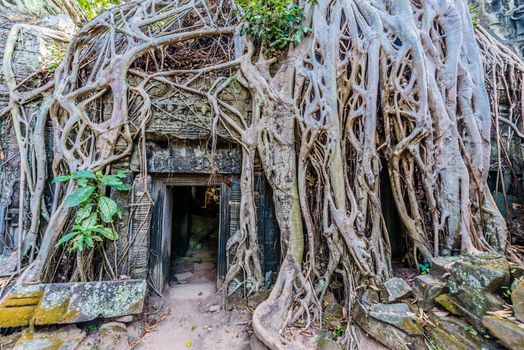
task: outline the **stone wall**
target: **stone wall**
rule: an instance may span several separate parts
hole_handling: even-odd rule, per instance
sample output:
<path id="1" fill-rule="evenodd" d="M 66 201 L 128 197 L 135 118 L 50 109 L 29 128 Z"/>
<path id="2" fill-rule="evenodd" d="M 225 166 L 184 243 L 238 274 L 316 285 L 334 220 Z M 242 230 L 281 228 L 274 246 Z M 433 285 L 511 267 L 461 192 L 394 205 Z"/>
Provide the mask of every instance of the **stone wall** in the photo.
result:
<path id="1" fill-rule="evenodd" d="M 0 190 L 0 235 L 0 253 L 8 254 L 15 245 L 15 239 L 18 229 L 18 188 L 20 165 L 19 153 L 14 131 L 12 125 L 10 113 L 0 116 Z M 35 33 L 25 32 L 18 42 L 17 49 L 14 54 L 13 69 L 18 81 L 22 80 L 41 67 L 45 46 L 41 37 Z M 1 13 L 0 18 L 0 54 L 3 58 L 4 47 L 9 30 L 17 23 L 27 23 L 34 24 L 40 21 L 26 15 L 7 13 Z M 3 78 L 3 62 L 0 60 L 0 111 L 7 107 L 9 100 L 8 89 Z"/>
<path id="2" fill-rule="evenodd" d="M 476 0 L 472 2 L 472 8 L 477 8 L 473 12 L 478 12 L 478 16 L 480 23 L 494 34 L 507 46 L 511 47 L 523 57 L 524 55 L 524 0 Z"/>

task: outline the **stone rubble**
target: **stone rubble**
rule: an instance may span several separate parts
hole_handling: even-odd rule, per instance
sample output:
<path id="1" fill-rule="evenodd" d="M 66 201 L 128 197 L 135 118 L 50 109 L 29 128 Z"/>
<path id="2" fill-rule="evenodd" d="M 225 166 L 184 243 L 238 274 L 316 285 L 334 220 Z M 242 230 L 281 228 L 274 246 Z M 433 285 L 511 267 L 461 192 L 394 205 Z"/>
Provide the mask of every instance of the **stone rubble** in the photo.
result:
<path id="1" fill-rule="evenodd" d="M 422 275 L 415 277 L 414 282 L 416 295 L 419 301 L 418 304 L 424 311 L 430 310 L 435 304 L 435 298 L 441 294 L 444 290 L 446 288 L 446 284 L 439 279 L 431 275 Z"/>
<path id="2" fill-rule="evenodd" d="M 512 283 L 511 292 L 511 299 L 515 316 L 519 321 L 524 322 L 524 278 L 519 278 L 521 279 L 516 280 Z"/>
<path id="3" fill-rule="evenodd" d="M 99 330 L 100 340 L 99 349 L 111 349 L 126 350 L 130 349 L 128 338 L 127 329 L 125 324 L 118 322 L 110 322 L 102 325 Z"/>
<path id="4" fill-rule="evenodd" d="M 524 350 L 524 269 L 512 265 L 503 257 L 489 253 L 483 253 L 473 256 L 465 255 L 458 257 L 440 257 L 431 259 L 429 274 L 416 276 L 412 282 L 413 288 L 404 280 L 396 277 L 390 279 L 384 283 L 379 293 L 370 288 L 360 291 L 359 299 L 355 304 L 350 314 L 355 322 L 368 334 L 390 349 L 425 349 L 429 347 L 435 349 L 459 350 L 496 349 L 507 348 L 511 350 Z"/>
<path id="5" fill-rule="evenodd" d="M 398 301 L 412 294 L 413 290 L 412 289 L 407 282 L 400 278 L 395 277 L 386 281 L 383 286 L 383 290 L 386 299 L 389 303 L 393 303 Z"/>
<path id="6" fill-rule="evenodd" d="M 45 349 L 62 350 L 76 350 L 86 335 L 85 331 L 81 330 L 75 325 L 69 325 L 56 330 L 52 330 L 32 333 L 28 330 L 24 331 L 21 337 L 15 345 L 14 350 L 41 350 Z"/>

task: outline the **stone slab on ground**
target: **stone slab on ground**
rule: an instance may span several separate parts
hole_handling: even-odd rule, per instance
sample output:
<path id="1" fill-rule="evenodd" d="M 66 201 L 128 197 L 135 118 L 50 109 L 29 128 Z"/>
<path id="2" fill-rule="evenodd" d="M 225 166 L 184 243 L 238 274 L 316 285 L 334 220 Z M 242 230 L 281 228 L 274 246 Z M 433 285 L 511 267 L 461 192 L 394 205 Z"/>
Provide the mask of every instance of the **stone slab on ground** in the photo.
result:
<path id="1" fill-rule="evenodd" d="M 458 350 L 489 349 L 498 349 L 491 341 L 483 337 L 481 333 L 476 330 L 462 318 L 444 314 L 440 312 L 434 313 L 433 310 L 425 314 L 429 317 L 431 322 L 425 326 L 426 334 L 428 342 L 432 345 L 434 349 Z"/>
<path id="2" fill-rule="evenodd" d="M 179 273 L 175 274 L 176 281 L 179 283 L 186 283 L 194 277 L 194 274 L 190 272 L 182 272 L 184 273 Z"/>
<path id="3" fill-rule="evenodd" d="M 0 302 L 0 328 L 24 326 L 28 326 L 31 322 L 35 325 L 65 324 L 90 321 L 99 318 L 112 318 L 126 315 L 142 313 L 147 284 L 145 280 L 125 280 L 123 281 L 115 281 L 72 283 L 43 284 L 15 286 Z"/>
<path id="4" fill-rule="evenodd" d="M 393 303 L 399 301 L 404 298 L 412 294 L 413 290 L 402 278 L 395 277 L 386 281 L 383 286 L 383 290 L 385 295 L 386 300 L 390 303 Z"/>
<path id="5" fill-rule="evenodd" d="M 430 261 L 430 274 L 438 278 L 442 277 L 447 274 L 448 274 L 450 270 L 453 265 L 458 259 L 458 257 L 433 257 Z"/>
<path id="6" fill-rule="evenodd" d="M 500 319 L 493 316 L 485 316 L 482 320 L 483 325 L 496 337 L 499 342 L 511 350 L 520 350 L 524 349 L 524 324 L 516 322 L 506 319 Z"/>
<path id="7" fill-rule="evenodd" d="M 352 309 L 352 318 L 364 331 L 376 340 L 392 350 L 425 349 L 424 338 L 419 336 L 412 336 L 399 329 L 394 326 L 371 317 L 369 313 L 361 303 L 356 301 Z"/>
<path id="8" fill-rule="evenodd" d="M 416 293 L 418 298 L 418 305 L 427 312 L 435 303 L 435 298 L 439 295 L 445 290 L 446 284 L 439 279 L 431 275 L 421 275 L 416 277 L 415 277 L 414 281 Z"/>
<path id="9" fill-rule="evenodd" d="M 519 321 L 524 322 L 524 278 L 520 278 L 522 279 L 515 280 L 512 285 L 511 298 L 514 312 L 515 316 Z"/>
<path id="10" fill-rule="evenodd" d="M 397 304 L 377 304 L 369 306 L 369 315 L 374 318 L 392 325 L 402 330 L 411 335 L 423 335 L 424 333 L 423 326 L 416 316 L 410 309 L 408 305 L 403 303 L 399 303 Z"/>
<path id="11" fill-rule="evenodd" d="M 510 270 L 508 261 L 503 257 L 499 255 L 491 253 L 482 253 L 474 256 L 470 255 L 464 255 L 455 261 L 450 270 L 450 274 L 448 279 L 449 295 L 449 305 L 443 304 L 441 300 L 438 302 L 452 313 L 459 314 L 465 317 L 478 329 L 483 329 L 481 319 L 487 312 L 501 310 L 505 304 L 505 300 L 499 295 L 503 288 L 508 288 L 510 279 Z"/>
<path id="12" fill-rule="evenodd" d="M 488 253 L 484 253 L 476 256 L 464 256 L 457 260 L 451 268 L 449 281 L 450 291 L 454 294 L 462 292 L 466 292 L 472 289 L 483 292 L 497 293 L 503 287 L 509 287 L 510 275 L 510 270 L 509 263 L 504 257 L 497 255 Z"/>
<path id="13" fill-rule="evenodd" d="M 128 339 L 128 335 L 126 325 L 122 323 L 118 322 L 111 322 L 104 324 L 99 328 L 100 340 L 100 344 L 99 349 L 105 349 L 126 350 L 130 349 Z"/>
<path id="14" fill-rule="evenodd" d="M 53 331 L 39 332 L 32 333 L 26 330 L 13 349 L 14 350 L 72 350 L 76 349 L 86 336 L 85 332 L 81 330 L 74 325 L 70 325 Z"/>

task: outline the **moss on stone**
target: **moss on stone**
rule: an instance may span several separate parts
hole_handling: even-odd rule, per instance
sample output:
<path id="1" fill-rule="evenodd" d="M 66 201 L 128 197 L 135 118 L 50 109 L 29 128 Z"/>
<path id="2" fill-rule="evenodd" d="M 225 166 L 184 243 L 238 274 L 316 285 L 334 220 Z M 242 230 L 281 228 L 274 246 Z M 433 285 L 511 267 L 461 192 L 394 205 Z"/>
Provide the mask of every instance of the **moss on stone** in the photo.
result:
<path id="1" fill-rule="evenodd" d="M 450 298 L 448 294 L 442 294 L 435 298 L 435 301 L 441 305 L 448 311 L 453 314 L 457 315 L 459 313 L 458 312 L 457 308 L 453 302 Z"/>

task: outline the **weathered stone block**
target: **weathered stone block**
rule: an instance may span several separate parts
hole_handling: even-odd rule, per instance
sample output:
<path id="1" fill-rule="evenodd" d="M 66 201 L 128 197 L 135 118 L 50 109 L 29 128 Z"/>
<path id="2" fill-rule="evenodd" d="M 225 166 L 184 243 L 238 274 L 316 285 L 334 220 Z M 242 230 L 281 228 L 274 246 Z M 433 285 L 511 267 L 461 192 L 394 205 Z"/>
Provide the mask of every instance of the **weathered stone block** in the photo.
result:
<path id="1" fill-rule="evenodd" d="M 470 307 L 466 306 L 464 300 L 460 299 L 460 296 L 445 294 L 440 294 L 435 300 L 448 311 L 453 314 L 465 317 L 476 329 L 482 330 L 485 328 L 482 324 L 482 315 L 477 314 Z M 495 311 L 503 308 L 504 302 L 501 298 L 490 293 L 486 293 L 484 301 L 484 306 L 490 311 Z"/>
<path id="2" fill-rule="evenodd" d="M 450 275 L 448 279 L 449 293 L 449 298 L 454 306 L 452 307 L 457 312 L 468 319 L 474 325 L 482 329 L 481 318 L 489 311 L 495 311 L 501 309 L 505 302 L 497 293 L 504 287 L 508 287 L 510 278 L 509 265 L 506 259 L 500 256 L 491 254 L 482 254 L 475 256 L 464 256 L 455 262 L 451 268 Z M 450 308 L 443 305 L 451 312 Z"/>
<path id="3" fill-rule="evenodd" d="M 99 330 L 100 338 L 100 349 L 112 349 L 125 350 L 130 349 L 128 338 L 127 329 L 124 323 L 116 322 L 109 322 L 101 326 Z"/>
<path id="4" fill-rule="evenodd" d="M 368 288 L 364 289 L 360 297 L 360 301 L 365 305 L 369 305 L 377 303 L 379 303 L 380 300 L 378 292 L 374 290 L 371 288 Z"/>
<path id="5" fill-rule="evenodd" d="M 72 350 L 77 349 L 78 346 L 86 336 L 85 332 L 73 325 L 70 325 L 54 331 L 42 332 L 34 332 L 27 330 L 18 341 L 13 349 L 14 350 L 46 350 L 50 349 L 57 350 Z"/>
<path id="6" fill-rule="evenodd" d="M 416 316 L 410 309 L 407 304 L 401 303 L 396 304 L 377 304 L 369 306 L 369 315 L 374 318 L 392 325 L 402 330 L 411 335 L 421 335 L 424 333 L 422 324 L 421 323 Z"/>
<path id="7" fill-rule="evenodd" d="M 404 298 L 409 296 L 413 291 L 411 287 L 404 280 L 400 278 L 394 277 L 385 282 L 383 286 L 383 291 L 386 299 L 389 303 L 393 303 L 398 301 Z"/>
<path id="8" fill-rule="evenodd" d="M 513 308 L 515 316 L 519 321 L 524 322 L 524 279 L 518 279 L 517 281 L 516 279 L 512 285 L 511 301 L 512 299 Z"/>
<path id="9" fill-rule="evenodd" d="M 181 273 L 175 274 L 176 281 L 179 283 L 186 283 L 194 277 L 194 274 L 190 272 L 185 272 Z"/>
<path id="10" fill-rule="evenodd" d="M 215 264 L 214 264 L 210 262 L 203 262 L 201 263 L 195 263 L 194 266 L 194 271 L 209 271 L 215 269 Z"/>
<path id="11" fill-rule="evenodd" d="M 430 264 L 430 274 L 435 277 L 440 278 L 442 277 L 449 272 L 454 263 L 458 260 L 458 257 L 435 257 L 431 259 Z"/>
<path id="12" fill-rule="evenodd" d="M 497 338 L 499 342 L 511 350 L 520 350 L 524 349 L 524 328 L 521 323 L 516 322 L 506 319 L 499 319 L 493 316 L 485 316 L 482 320 L 483 325 Z"/>
<path id="13" fill-rule="evenodd" d="M 509 286 L 510 277 L 509 264 L 507 260 L 503 257 L 495 255 L 484 254 L 480 256 L 466 256 L 454 263 L 451 269 L 451 273 L 449 281 L 450 289 L 452 293 L 458 293 L 473 289 L 486 292 L 498 292 L 502 286 Z"/>
<path id="14" fill-rule="evenodd" d="M 354 305 L 352 311 L 352 318 L 363 330 L 376 340 L 392 350 L 423 349 L 425 348 L 424 340 L 423 337 L 412 336 L 397 328 L 389 324 L 373 318 L 361 303 L 357 301 Z"/>
<path id="15" fill-rule="evenodd" d="M 434 277 L 430 275 L 421 275 L 414 278 L 415 289 L 418 299 L 418 305 L 426 311 L 430 309 L 435 303 L 435 298 L 443 292 L 446 286 L 441 280 Z"/>
<path id="16" fill-rule="evenodd" d="M 494 349 L 495 347 L 470 325 L 466 322 L 463 319 L 451 316 L 438 316 L 431 312 L 426 315 L 428 315 L 432 323 L 426 326 L 427 336 L 428 341 L 435 349 L 460 350 Z"/>
<path id="17" fill-rule="evenodd" d="M 36 325 L 64 324 L 89 321 L 100 317 L 111 318 L 131 314 L 139 314 L 142 310 L 147 286 L 145 280 L 127 280 L 123 281 L 92 282 L 82 283 L 63 283 L 15 286 L 0 302 L 0 328 L 8 327 L 27 326 L 31 323 Z"/>

